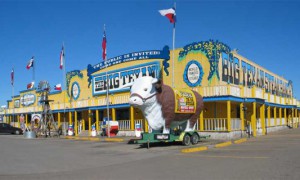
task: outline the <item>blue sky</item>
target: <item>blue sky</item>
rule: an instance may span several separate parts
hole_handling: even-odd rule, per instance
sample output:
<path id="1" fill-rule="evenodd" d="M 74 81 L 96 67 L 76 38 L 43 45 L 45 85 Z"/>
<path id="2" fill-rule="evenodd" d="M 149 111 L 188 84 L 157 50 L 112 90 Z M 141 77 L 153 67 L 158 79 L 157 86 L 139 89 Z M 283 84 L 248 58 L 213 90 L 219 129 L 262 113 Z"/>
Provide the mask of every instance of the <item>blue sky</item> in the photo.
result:
<path id="1" fill-rule="evenodd" d="M 10 82 L 10 73 L 13 66 L 15 70 L 15 80 L 14 95 L 19 95 L 19 91 L 26 90 L 26 85 L 32 81 L 32 71 L 25 68 L 30 58 L 35 55 L 35 77 L 36 83 L 42 80 L 48 80 L 52 87 L 62 81 L 62 72 L 59 68 L 59 56 L 63 41 L 65 45 L 66 61 L 66 71 L 85 69 L 88 64 L 98 64 L 101 60 L 102 51 L 101 47 L 103 32 L 103 24 L 106 24 L 107 44 L 107 57 L 110 58 L 127 53 L 144 50 L 162 49 L 164 45 L 172 46 L 172 25 L 158 13 L 158 10 L 172 8 L 174 1 L 168 0 L 113 0 L 100 1 L 92 0 L 87 1 L 77 0 L 14 0 L 10 1 L 0 0 L 0 64 L 1 68 L 0 105 L 5 105 L 12 95 L 12 88 Z M 299 48 L 300 36 L 300 2 L 294 1 L 274 1 L 270 0 L 234 1 L 218 0 L 214 1 L 190 0 L 176 0 L 177 21 L 176 28 L 176 47 L 178 48 L 193 42 L 203 41 L 211 39 L 218 40 L 228 45 L 232 48 L 238 48 L 240 54 L 267 69 L 293 82 L 294 88 L 294 96 L 300 100 L 300 81 L 299 62 L 300 52 Z"/>

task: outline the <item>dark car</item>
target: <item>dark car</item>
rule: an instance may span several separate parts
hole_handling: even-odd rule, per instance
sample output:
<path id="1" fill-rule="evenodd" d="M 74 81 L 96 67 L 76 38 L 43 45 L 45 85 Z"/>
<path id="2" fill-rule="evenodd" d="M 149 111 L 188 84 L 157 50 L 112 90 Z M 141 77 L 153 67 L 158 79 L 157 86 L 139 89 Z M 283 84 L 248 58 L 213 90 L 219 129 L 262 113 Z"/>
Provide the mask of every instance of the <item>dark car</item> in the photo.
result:
<path id="1" fill-rule="evenodd" d="M 18 134 L 23 134 L 23 130 L 20 128 L 14 127 L 9 124 L 5 123 L 0 123 L 0 134 L 15 134 L 20 135 Z"/>

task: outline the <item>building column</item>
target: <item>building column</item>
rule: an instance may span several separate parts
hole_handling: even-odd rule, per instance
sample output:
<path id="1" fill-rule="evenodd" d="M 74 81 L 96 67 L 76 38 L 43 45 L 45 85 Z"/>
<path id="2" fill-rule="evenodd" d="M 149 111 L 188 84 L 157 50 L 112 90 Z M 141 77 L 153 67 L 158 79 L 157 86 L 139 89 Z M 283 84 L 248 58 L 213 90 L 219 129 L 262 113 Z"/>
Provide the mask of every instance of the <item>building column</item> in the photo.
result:
<path id="1" fill-rule="evenodd" d="M 77 112 L 75 109 L 74 114 L 74 119 L 75 117 L 74 122 L 75 125 L 74 126 L 75 136 L 78 136 L 78 121 L 77 116 Z"/>
<path id="2" fill-rule="evenodd" d="M 91 110 L 88 110 L 88 133 L 90 137 L 91 135 L 91 116 L 92 118 Z M 108 122 L 108 121 L 107 120 L 107 122 Z"/>
<path id="3" fill-rule="evenodd" d="M 199 120 L 198 124 L 199 122 L 199 130 L 202 131 L 204 130 L 204 112 L 203 111 L 205 110 L 202 110 L 200 114 Z"/>
<path id="4" fill-rule="evenodd" d="M 245 115 L 244 110 L 243 106 L 244 108 L 244 103 L 240 103 L 240 112 L 241 126 L 241 130 L 244 131 L 245 129 L 244 120 L 245 122 L 245 116 L 244 118 Z"/>
<path id="5" fill-rule="evenodd" d="M 72 125 L 72 112 L 69 111 L 68 113 L 69 117 L 69 125 Z"/>
<path id="6" fill-rule="evenodd" d="M 28 114 L 25 114 L 25 126 L 27 129 L 28 125 Z"/>
<path id="7" fill-rule="evenodd" d="M 265 104 L 262 104 L 260 107 L 260 117 L 261 121 L 262 135 L 265 135 L 266 130 L 265 121 Z"/>
<path id="8" fill-rule="evenodd" d="M 298 109 L 297 108 L 298 120 L 298 128 L 300 125 L 300 114 Z"/>
<path id="9" fill-rule="evenodd" d="M 130 106 L 130 130 L 134 130 L 134 110 L 133 106 Z M 145 125 L 145 130 L 146 128 L 146 123 Z"/>
<path id="10" fill-rule="evenodd" d="M 58 119 L 58 129 L 61 125 L 61 116 L 60 112 L 57 113 Z M 27 115 L 26 118 L 27 119 Z M 26 121 L 27 121 L 28 120 L 26 120 Z"/>
<path id="11" fill-rule="evenodd" d="M 96 113 L 96 131 L 99 132 L 99 111 L 97 108 Z"/>
<path id="12" fill-rule="evenodd" d="M 252 106 L 253 104 L 253 111 L 251 117 L 251 124 L 252 128 L 251 126 L 253 136 L 256 137 L 257 136 L 256 123 L 256 102 L 253 102 Z"/>
<path id="13" fill-rule="evenodd" d="M 116 119 L 116 109 L 114 108 L 112 108 L 112 120 L 115 121 Z"/>
<path id="14" fill-rule="evenodd" d="M 230 101 L 227 101 L 227 131 L 229 131 L 230 133 L 231 129 L 231 105 Z"/>
<path id="15" fill-rule="evenodd" d="M 280 124 L 278 125 L 282 126 L 282 108 L 279 108 L 279 114 Z"/>
<path id="16" fill-rule="evenodd" d="M 287 109 L 285 107 L 284 109 L 284 119 L 286 124 L 284 125 L 288 125 L 287 113 Z"/>
<path id="17" fill-rule="evenodd" d="M 277 109 L 278 108 L 274 107 L 274 114 L 273 112 L 274 116 L 274 126 L 277 126 Z"/>
<path id="18" fill-rule="evenodd" d="M 20 125 L 20 115 L 18 113 L 17 118 L 17 127 L 20 127 L 18 128 L 22 127 Z"/>
<path id="19" fill-rule="evenodd" d="M 145 132 L 149 132 L 148 126 L 148 122 L 145 118 L 144 120 L 145 126 Z"/>
<path id="20" fill-rule="evenodd" d="M 294 123 L 295 125 L 294 118 L 294 108 L 292 108 L 292 126 L 294 129 Z"/>
<path id="21" fill-rule="evenodd" d="M 297 112 L 297 108 L 295 108 L 295 115 L 294 113 L 295 119 L 295 127 L 297 128 L 298 127 L 298 123 Z"/>

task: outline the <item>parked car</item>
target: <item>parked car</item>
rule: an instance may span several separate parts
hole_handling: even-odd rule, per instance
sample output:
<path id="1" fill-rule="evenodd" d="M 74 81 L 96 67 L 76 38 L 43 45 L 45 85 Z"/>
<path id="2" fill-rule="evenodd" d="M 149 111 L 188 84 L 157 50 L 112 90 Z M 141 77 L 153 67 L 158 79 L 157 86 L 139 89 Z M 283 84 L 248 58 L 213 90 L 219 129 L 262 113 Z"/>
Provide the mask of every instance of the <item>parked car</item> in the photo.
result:
<path id="1" fill-rule="evenodd" d="M 23 130 L 20 128 L 14 127 L 9 124 L 5 123 L 0 123 L 0 133 L 3 134 L 17 134 L 15 135 L 23 134 Z"/>

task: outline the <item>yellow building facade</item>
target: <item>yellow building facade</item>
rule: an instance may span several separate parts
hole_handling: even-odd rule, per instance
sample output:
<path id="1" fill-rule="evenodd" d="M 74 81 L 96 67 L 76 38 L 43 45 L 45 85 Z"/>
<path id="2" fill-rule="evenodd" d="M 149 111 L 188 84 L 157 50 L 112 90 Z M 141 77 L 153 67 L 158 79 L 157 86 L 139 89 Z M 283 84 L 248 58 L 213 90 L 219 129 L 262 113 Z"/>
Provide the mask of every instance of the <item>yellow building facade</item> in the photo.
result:
<path id="1" fill-rule="evenodd" d="M 143 131 L 148 131 L 148 125 L 141 112 L 128 104 L 129 98 L 129 88 L 122 88 L 125 84 L 133 81 L 137 78 L 143 76 L 151 76 L 162 79 L 163 83 L 175 88 L 183 88 L 192 89 L 200 93 L 204 99 L 204 109 L 199 117 L 196 129 L 202 133 L 211 135 L 216 138 L 230 138 L 247 133 L 254 136 L 263 135 L 271 131 L 289 127 L 298 127 L 300 115 L 300 102 L 293 97 L 293 87 L 292 82 L 283 78 L 240 55 L 236 50 L 232 50 L 228 45 L 218 41 L 209 40 L 191 43 L 181 48 L 170 51 L 168 45 L 159 50 L 149 50 L 129 53 L 112 58 L 94 65 L 88 64 L 86 69 L 67 72 L 66 77 L 66 88 L 62 91 L 51 91 L 49 96 L 51 109 L 58 126 L 74 125 L 75 135 L 86 134 L 91 136 L 91 128 L 93 124 L 100 132 L 100 124 L 106 116 L 119 123 L 119 135 L 131 135 L 137 123 L 141 124 Z M 41 113 L 42 107 L 39 102 L 41 98 L 38 89 L 34 88 L 29 90 L 20 91 L 20 94 L 8 101 L 7 109 L 2 109 L 1 113 L 4 121 L 19 126 L 21 116 L 27 125 L 31 122 L 31 114 Z"/>

